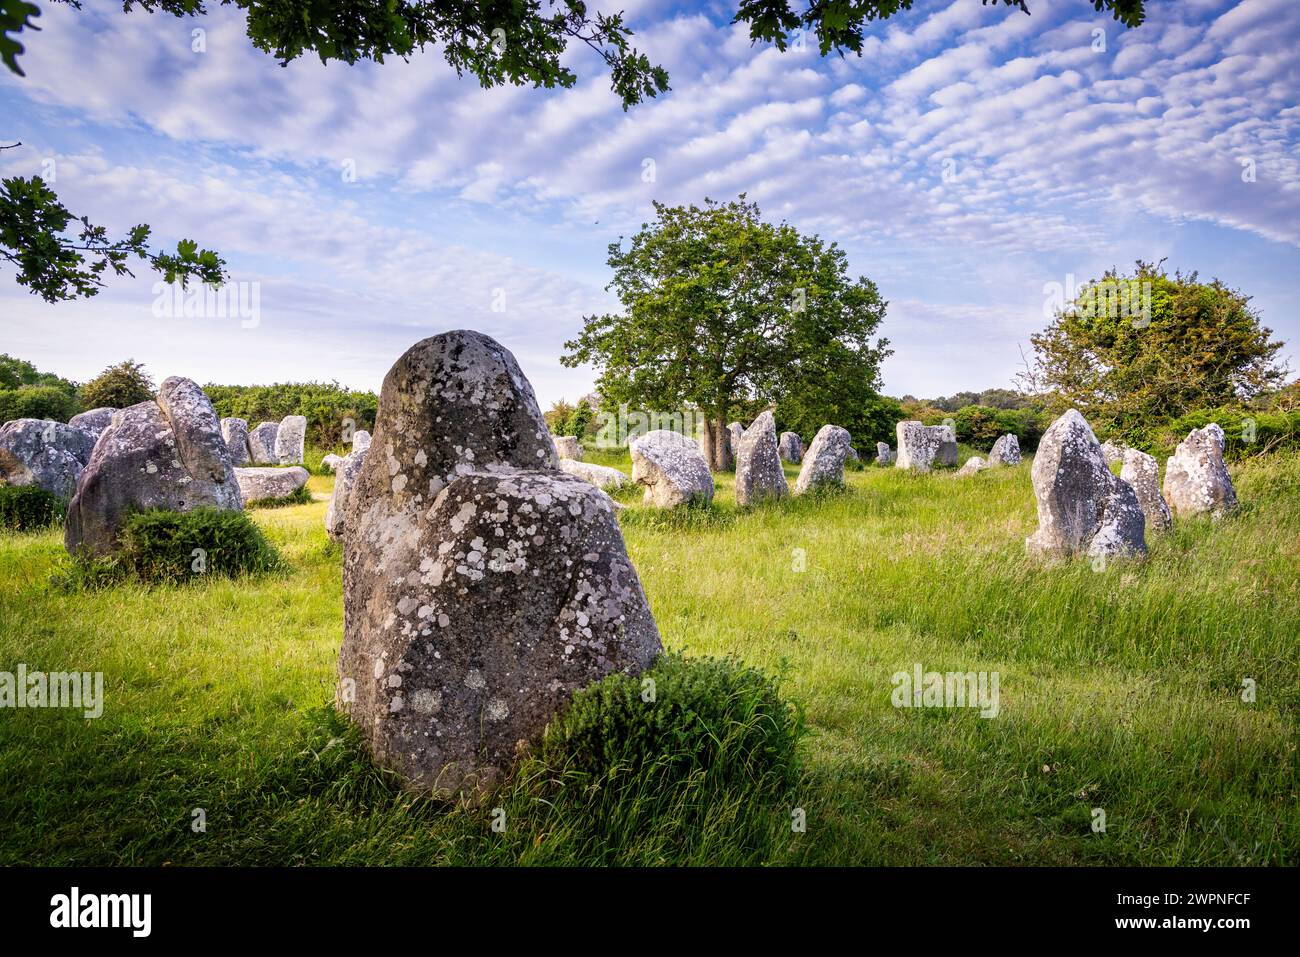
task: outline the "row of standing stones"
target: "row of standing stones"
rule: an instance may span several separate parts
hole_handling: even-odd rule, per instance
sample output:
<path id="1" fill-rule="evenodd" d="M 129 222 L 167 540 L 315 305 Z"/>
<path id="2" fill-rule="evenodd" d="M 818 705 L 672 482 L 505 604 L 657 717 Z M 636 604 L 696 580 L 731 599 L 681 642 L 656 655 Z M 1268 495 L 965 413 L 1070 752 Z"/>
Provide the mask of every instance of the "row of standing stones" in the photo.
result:
<path id="1" fill-rule="evenodd" d="M 384 379 L 374 437 L 358 432 L 352 453 L 340 461 L 326 529 L 343 547 L 344 627 L 335 703 L 358 727 L 376 760 L 414 786 L 444 796 L 480 797 L 495 785 L 577 690 L 614 672 L 638 674 L 662 651 L 661 638 L 619 529 L 613 501 L 597 486 L 615 481 L 580 459 L 581 447 L 548 433 L 529 382 L 508 350 L 481 333 L 459 330 L 420 341 L 402 356 Z M 59 448 L 83 462 L 65 529 L 69 551 L 110 552 L 122 519 L 133 507 L 242 507 L 229 436 L 202 390 L 190 379 L 170 378 L 155 400 L 112 413 L 95 441 L 53 430 Z M 1073 410 L 1047 430 L 1032 468 L 1041 526 L 1028 542 L 1035 555 L 1132 554 L 1144 551 L 1143 529 L 1151 514 L 1164 515 L 1154 459 L 1133 450 L 1124 451 L 1125 475 L 1116 478 L 1088 424 Z M 824 426 L 805 453 L 793 432 L 777 436 L 770 411 L 733 435 L 738 503 L 774 500 L 790 494 L 781 461 L 802 463 L 794 493 L 841 481 L 851 446 L 847 430 Z M 633 480 L 646 486 L 646 502 L 670 507 L 713 497 L 712 476 L 697 444 L 675 432 L 659 431 L 633 441 Z M 1213 426 L 1193 432 L 1168 462 L 1164 490 L 1174 513 L 1222 513 L 1237 503 L 1222 457 L 1223 431 Z M 899 424 L 899 467 L 956 459 L 950 431 L 909 422 Z M 1015 436 L 1004 436 L 990 459 L 1009 465 L 1020 460 Z"/>

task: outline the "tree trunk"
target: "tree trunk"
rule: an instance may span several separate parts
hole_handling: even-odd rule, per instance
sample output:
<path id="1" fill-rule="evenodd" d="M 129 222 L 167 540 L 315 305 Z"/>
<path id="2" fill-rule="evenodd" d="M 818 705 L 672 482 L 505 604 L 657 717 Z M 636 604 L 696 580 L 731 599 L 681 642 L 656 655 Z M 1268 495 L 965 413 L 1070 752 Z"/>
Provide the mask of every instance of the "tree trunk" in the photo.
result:
<path id="1" fill-rule="evenodd" d="M 703 440 L 702 452 L 712 472 L 730 471 L 734 466 L 733 450 L 730 445 L 730 434 L 725 421 L 725 414 L 720 414 L 706 420 L 702 438 Z"/>

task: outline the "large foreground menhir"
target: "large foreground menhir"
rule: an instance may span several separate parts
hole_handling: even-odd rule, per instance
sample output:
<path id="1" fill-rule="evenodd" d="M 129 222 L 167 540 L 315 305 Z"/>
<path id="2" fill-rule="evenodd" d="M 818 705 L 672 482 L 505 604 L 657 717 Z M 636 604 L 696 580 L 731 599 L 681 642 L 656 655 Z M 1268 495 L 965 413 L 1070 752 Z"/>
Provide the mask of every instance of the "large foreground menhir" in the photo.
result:
<path id="1" fill-rule="evenodd" d="M 377 760 L 412 784 L 448 796 L 458 792 L 473 797 L 492 787 L 576 690 L 616 670 L 637 674 L 661 651 L 660 637 L 606 493 L 558 468 L 555 449 L 529 384 L 510 352 L 483 334 L 458 330 L 423 340 L 404 353 L 384 379 L 373 442 L 346 504 L 344 540 L 345 636 L 340 656 L 337 703 L 358 724 Z"/>

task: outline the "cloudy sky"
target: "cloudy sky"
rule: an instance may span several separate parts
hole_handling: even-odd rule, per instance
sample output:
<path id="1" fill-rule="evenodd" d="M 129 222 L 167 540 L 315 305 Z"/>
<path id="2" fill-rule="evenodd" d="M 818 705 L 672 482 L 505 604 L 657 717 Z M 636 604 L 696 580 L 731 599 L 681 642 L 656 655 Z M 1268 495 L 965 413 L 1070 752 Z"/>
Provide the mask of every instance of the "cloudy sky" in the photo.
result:
<path id="1" fill-rule="evenodd" d="M 887 393 L 931 396 L 1011 384 L 1030 334 L 1043 326 L 1048 285 L 1082 281 L 1141 258 L 1219 278 L 1250 293 L 1295 369 L 1300 351 L 1300 103 L 1300 4 L 1292 0 L 1149 0 L 1149 23 L 1130 31 L 1095 13 L 1087 0 L 1031 0 L 1032 16 L 970 0 L 919 0 L 914 11 L 871 28 L 863 57 L 820 59 L 811 47 L 780 53 L 727 24 L 734 6 L 637 0 L 621 3 L 641 49 L 671 72 L 672 93 L 625 112 L 589 53 L 572 51 L 579 82 L 572 90 L 481 89 L 473 79 L 459 80 L 433 49 L 404 63 L 323 66 L 304 57 L 285 68 L 250 46 L 239 13 L 222 8 L 199 20 L 121 11 L 119 3 L 87 0 L 82 11 L 43 2 L 40 33 L 26 34 L 25 79 L 0 70 L 0 136 L 25 145 L 0 153 L 0 174 L 45 175 L 71 209 L 117 231 L 147 221 L 160 245 L 188 236 L 221 251 L 246 295 L 258 294 L 257 320 L 160 314 L 151 273 L 114 283 L 94 300 L 48 306 L 0 273 L 0 349 L 79 380 L 126 356 L 145 362 L 152 373 L 231 383 L 335 379 L 358 388 L 376 388 L 393 360 L 417 339 L 451 328 L 479 328 L 512 348 L 545 404 L 587 391 L 593 373 L 563 368 L 557 359 L 586 314 L 611 310 L 605 247 L 647 219 L 652 199 L 675 203 L 748 194 L 771 217 L 843 245 L 854 273 L 875 279 L 890 304 L 883 332 L 897 351 L 883 368 Z"/>

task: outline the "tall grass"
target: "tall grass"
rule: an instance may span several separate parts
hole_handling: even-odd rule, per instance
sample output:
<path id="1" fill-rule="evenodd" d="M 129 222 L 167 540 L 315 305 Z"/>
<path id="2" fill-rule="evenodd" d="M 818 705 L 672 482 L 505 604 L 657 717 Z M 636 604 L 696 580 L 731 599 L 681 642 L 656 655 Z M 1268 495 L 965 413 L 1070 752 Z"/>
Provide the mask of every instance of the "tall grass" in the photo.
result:
<path id="1" fill-rule="evenodd" d="M 340 557 L 323 532 L 324 501 L 252 514 L 289 569 L 263 578 L 65 595 L 47 583 L 63 552 L 58 532 L 0 535 L 0 669 L 103 670 L 107 703 L 99 721 L 65 711 L 0 711 L 0 863 L 300 863 L 1287 864 L 1300 863 L 1297 742 L 1300 719 L 1300 574 L 1300 455 L 1234 466 L 1243 509 L 1227 521 L 1182 521 L 1172 534 L 1150 538 L 1151 558 L 1094 571 L 1085 563 L 1042 568 L 1025 560 L 1022 540 L 1036 525 L 1028 465 L 959 478 L 872 468 L 849 474 L 844 492 L 739 511 L 725 475 L 712 508 L 668 516 L 642 509 L 634 493 L 619 519 L 668 648 L 691 655 L 730 656 L 781 678 L 783 694 L 804 708 L 803 775 L 783 790 L 688 784 L 654 807 L 621 805 L 618 789 L 591 789 L 544 762 L 530 762 L 494 803 L 505 811 L 505 831 L 492 830 L 492 807 L 449 808 L 406 793 L 367 760 L 354 732 L 329 710 L 341 627 Z M 1001 701 L 996 719 L 969 709 L 896 709 L 891 676 L 917 663 L 931 671 L 998 671 Z M 192 830 L 195 808 L 205 809 L 206 832 Z M 312 477 L 313 492 L 328 492 L 331 478 Z M 791 829 L 796 810 L 806 815 L 806 832 Z M 628 468 L 625 457 L 603 453 L 601 460 Z"/>

